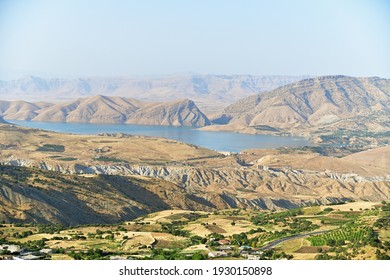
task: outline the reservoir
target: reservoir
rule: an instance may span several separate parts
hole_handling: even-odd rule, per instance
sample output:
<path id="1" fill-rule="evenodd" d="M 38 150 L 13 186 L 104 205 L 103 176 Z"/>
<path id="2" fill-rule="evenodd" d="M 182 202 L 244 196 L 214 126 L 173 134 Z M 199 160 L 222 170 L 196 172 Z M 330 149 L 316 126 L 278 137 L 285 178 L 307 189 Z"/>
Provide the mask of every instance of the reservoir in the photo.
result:
<path id="1" fill-rule="evenodd" d="M 253 135 L 230 132 L 224 132 L 204 131 L 189 127 L 160 126 L 146 125 L 120 124 L 101 124 L 79 123 L 34 122 L 30 121 L 8 120 L 8 122 L 23 126 L 64 133 L 85 134 L 114 133 L 119 132 L 134 135 L 141 135 L 167 138 L 203 147 L 214 150 L 228 152 L 238 152 L 246 149 L 255 148 L 299 147 L 304 146 L 309 146 L 312 144 L 306 139 L 294 136 Z"/>

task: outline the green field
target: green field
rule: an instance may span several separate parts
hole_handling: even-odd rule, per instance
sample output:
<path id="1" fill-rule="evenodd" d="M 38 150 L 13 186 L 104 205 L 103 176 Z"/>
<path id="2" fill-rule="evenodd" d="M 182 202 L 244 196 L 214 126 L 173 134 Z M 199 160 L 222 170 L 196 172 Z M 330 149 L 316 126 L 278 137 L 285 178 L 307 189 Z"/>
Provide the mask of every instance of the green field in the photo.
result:
<path id="1" fill-rule="evenodd" d="M 112 258 L 135 259 L 205 259 L 209 258 L 230 259 L 245 259 L 249 257 L 260 259 L 390 259 L 389 204 L 385 203 L 371 209 L 356 211 L 345 211 L 346 204 L 327 207 L 316 206 L 284 211 L 260 211 L 236 209 L 211 212 L 204 212 L 180 210 L 167 210 L 146 215 L 135 220 L 113 225 L 82 225 L 74 227 L 64 227 L 60 225 L 8 224 L 0 224 L 0 245 L 17 245 L 34 254 L 46 259 L 108 259 Z M 265 250 L 261 248 L 271 242 L 287 238 L 286 241 Z M 17 254 L 5 250 L 0 250 L 0 259 Z M 51 249 L 50 253 L 40 254 L 41 249 Z M 310 232 L 324 231 L 325 233 L 310 235 Z M 355 208 L 358 202 L 350 204 Z"/>

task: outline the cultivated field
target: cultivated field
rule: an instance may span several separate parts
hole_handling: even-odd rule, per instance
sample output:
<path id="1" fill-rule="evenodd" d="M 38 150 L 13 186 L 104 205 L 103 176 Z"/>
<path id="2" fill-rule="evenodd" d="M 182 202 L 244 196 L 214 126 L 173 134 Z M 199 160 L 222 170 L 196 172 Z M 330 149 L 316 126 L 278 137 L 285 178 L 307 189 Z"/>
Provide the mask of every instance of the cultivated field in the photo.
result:
<path id="1" fill-rule="evenodd" d="M 99 225 L 64 228 L 60 226 L 40 225 L 2 224 L 0 228 L 0 236 L 1 244 L 17 244 L 32 252 L 37 252 L 42 249 L 53 249 L 43 258 L 58 259 L 98 259 L 121 258 L 152 259 L 204 259 L 208 258 L 237 259 L 381 259 L 390 258 L 390 237 L 389 212 L 390 204 L 382 204 L 360 201 L 347 204 L 309 207 L 284 211 L 260 211 L 236 209 L 211 212 L 199 211 L 169 210 L 154 213 L 117 225 Z M 9 252 L 2 250 L 1 255 L 6 257 Z M 283 242 L 272 245 L 278 240 Z"/>

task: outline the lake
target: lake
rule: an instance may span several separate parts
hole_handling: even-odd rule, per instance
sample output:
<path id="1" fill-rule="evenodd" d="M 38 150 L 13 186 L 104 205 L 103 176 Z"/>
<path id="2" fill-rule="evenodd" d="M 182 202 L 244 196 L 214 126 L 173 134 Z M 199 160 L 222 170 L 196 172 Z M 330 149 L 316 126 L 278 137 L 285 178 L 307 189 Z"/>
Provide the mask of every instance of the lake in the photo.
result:
<path id="1" fill-rule="evenodd" d="M 7 120 L 8 122 L 27 127 L 35 128 L 64 133 L 84 134 L 113 133 L 120 132 L 128 134 L 161 137 L 181 141 L 210 149 L 219 151 L 232 152 L 238 152 L 245 149 L 254 148 L 267 148 L 290 147 L 310 146 L 311 144 L 308 140 L 299 137 L 243 134 L 230 132 L 216 132 L 199 130 L 189 127 L 158 126 L 148 125 L 118 124 L 101 124 L 79 123 L 32 122 L 31 121 Z"/>

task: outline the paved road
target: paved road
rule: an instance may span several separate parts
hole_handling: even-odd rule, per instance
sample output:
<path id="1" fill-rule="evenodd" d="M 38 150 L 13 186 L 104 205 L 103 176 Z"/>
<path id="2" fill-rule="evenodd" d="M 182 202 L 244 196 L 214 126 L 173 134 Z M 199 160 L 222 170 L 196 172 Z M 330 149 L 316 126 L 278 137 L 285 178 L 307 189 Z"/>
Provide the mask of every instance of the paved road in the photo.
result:
<path id="1" fill-rule="evenodd" d="M 291 236 L 285 237 L 281 239 L 274 241 L 271 242 L 261 248 L 261 250 L 267 250 L 272 248 L 279 244 L 289 240 L 291 240 L 308 236 L 320 234 L 325 233 L 331 231 L 329 230 L 321 230 L 323 231 L 319 231 L 302 234 L 299 234 Z"/>

